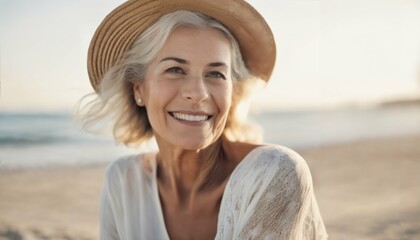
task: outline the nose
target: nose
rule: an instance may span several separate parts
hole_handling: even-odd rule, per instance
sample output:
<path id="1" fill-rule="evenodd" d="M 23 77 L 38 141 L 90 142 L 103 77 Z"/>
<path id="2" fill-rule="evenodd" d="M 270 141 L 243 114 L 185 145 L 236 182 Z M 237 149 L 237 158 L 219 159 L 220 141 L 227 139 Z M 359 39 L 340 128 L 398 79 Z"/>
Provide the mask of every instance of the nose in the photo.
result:
<path id="1" fill-rule="evenodd" d="M 198 77 L 192 77 L 187 80 L 186 81 L 183 87 L 182 92 L 182 97 L 187 100 L 191 101 L 195 104 L 200 103 L 207 99 L 209 96 L 208 90 L 203 78 L 200 76 Z"/>

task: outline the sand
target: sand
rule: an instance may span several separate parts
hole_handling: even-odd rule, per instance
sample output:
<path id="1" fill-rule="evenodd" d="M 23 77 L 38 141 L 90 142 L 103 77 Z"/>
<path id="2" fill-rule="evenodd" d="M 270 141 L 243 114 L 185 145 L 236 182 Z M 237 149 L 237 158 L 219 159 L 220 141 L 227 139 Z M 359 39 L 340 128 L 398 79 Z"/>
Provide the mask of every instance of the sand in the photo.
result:
<path id="1" fill-rule="evenodd" d="M 12 171 L 6 172 L 0 172 L 0 240 L 7 239 L 98 239 L 98 206 L 103 178 L 104 166 L 91 166 L 87 167 L 56 169 Z"/>
<path id="2" fill-rule="evenodd" d="M 392 138 L 360 141 L 355 143 L 324 147 L 300 152 L 307 161 L 311 169 L 316 193 L 324 220 L 331 239 L 379 239 L 383 240 L 392 239 L 420 239 L 420 136 L 407 136 Z"/>
<path id="3" fill-rule="evenodd" d="M 381 139 L 373 139 L 350 143 L 333 145 L 297 151 L 307 160 L 312 172 L 316 195 L 331 239 L 404 239 L 420 239 L 420 158 L 420 136 L 404 136 Z M 0 171 L 0 239 L 21 239 L 25 240 L 38 239 L 98 239 L 98 204 L 103 179 L 104 165 L 56 169 Z"/>

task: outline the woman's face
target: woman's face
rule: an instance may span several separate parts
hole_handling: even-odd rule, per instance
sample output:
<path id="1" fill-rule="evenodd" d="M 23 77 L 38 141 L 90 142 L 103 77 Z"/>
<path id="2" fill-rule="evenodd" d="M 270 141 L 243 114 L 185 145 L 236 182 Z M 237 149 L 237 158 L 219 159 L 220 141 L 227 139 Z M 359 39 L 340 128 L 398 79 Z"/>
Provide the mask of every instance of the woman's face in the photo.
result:
<path id="1" fill-rule="evenodd" d="M 200 29 L 188 27 L 181 27 L 172 33 L 163 47 L 148 66 L 144 81 L 134 86 L 136 98 L 141 97 L 143 101 L 141 105 L 146 107 L 149 119 L 157 141 L 160 146 L 180 148 L 190 150 L 196 150 L 205 148 L 218 139 L 223 132 L 230 107 L 232 98 L 231 59 L 231 52 L 229 40 L 217 29 Z"/>

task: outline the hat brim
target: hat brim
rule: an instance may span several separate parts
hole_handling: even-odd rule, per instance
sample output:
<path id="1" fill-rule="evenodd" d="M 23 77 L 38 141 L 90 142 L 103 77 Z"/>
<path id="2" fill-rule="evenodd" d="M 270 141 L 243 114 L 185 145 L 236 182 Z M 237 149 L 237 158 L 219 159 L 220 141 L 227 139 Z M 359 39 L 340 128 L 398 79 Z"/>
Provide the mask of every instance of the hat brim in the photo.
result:
<path id="1" fill-rule="evenodd" d="M 118 7 L 108 14 L 97 29 L 90 44 L 88 54 L 88 71 L 90 80 L 93 87 L 97 92 L 100 82 L 107 71 L 119 61 L 127 50 L 129 50 L 136 39 L 139 35 L 162 16 L 166 14 L 180 10 L 184 10 L 202 13 L 215 19 L 227 27 L 239 43 L 242 55 L 246 65 L 252 74 L 268 82 L 274 67 L 276 55 L 276 48 L 274 38 L 270 28 L 264 19 L 253 7 L 243 0 L 133 0 L 129 0 Z"/>

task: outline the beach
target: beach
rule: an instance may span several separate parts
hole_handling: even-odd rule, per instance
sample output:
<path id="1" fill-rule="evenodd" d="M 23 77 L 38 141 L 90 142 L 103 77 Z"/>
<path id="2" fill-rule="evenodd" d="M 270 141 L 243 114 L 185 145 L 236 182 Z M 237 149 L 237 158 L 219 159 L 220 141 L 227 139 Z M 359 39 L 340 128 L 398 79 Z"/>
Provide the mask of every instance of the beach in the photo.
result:
<path id="1" fill-rule="evenodd" d="M 420 239 L 420 189 L 417 185 L 420 181 L 420 134 L 363 140 L 306 149 L 296 149 L 306 160 L 312 172 L 315 192 L 330 238 L 337 239 Z M 4 170 L 0 172 L 0 239 L 98 239 L 98 211 L 105 164 L 96 165 L 48 168 Z"/>
<path id="2" fill-rule="evenodd" d="M 325 223 L 331 239 L 375 239 L 387 240 L 396 239 L 401 240 L 420 239 L 420 189 L 418 185 L 420 181 L 420 135 L 368 140 L 364 140 L 357 142 L 338 145 L 333 145 L 301 152 L 302 156 L 307 160 L 312 172 L 315 191 Z"/>

